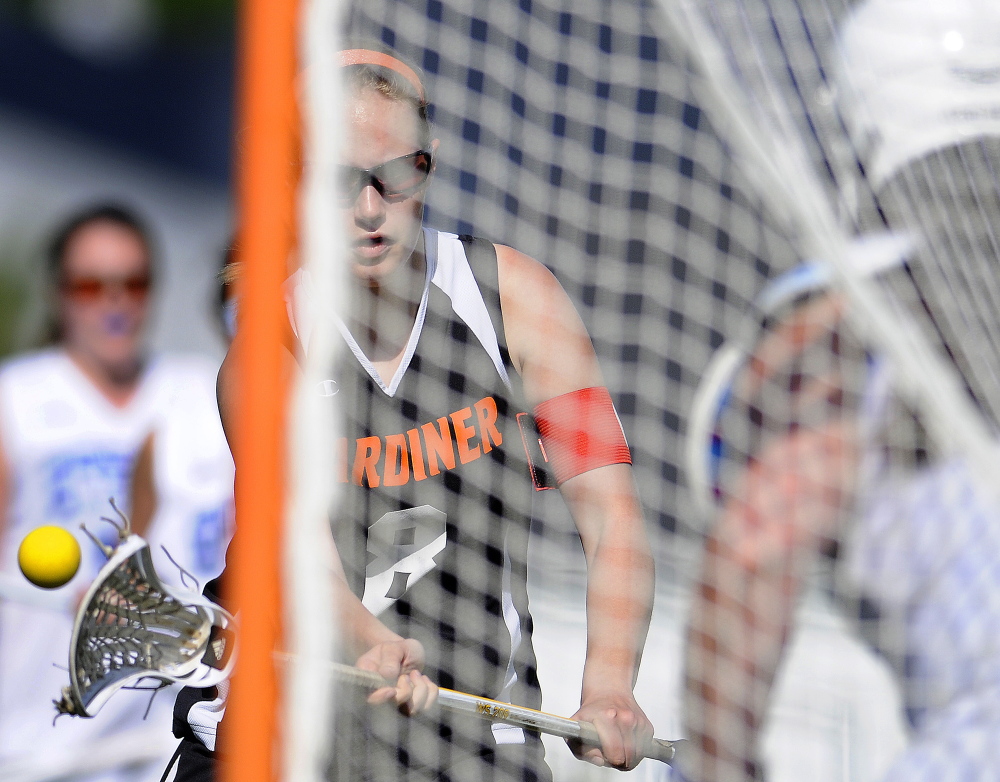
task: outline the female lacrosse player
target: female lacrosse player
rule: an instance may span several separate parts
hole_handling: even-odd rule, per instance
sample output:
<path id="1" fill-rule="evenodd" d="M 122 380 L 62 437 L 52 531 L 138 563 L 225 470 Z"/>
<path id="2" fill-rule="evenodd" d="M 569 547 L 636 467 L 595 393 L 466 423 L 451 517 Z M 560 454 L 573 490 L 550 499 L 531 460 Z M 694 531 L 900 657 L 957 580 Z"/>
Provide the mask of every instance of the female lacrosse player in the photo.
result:
<path id="1" fill-rule="evenodd" d="M 575 517 L 588 561 L 588 645 L 579 718 L 596 724 L 602 747 L 578 747 L 581 756 L 599 765 L 632 768 L 652 728 L 632 694 L 651 607 L 653 568 L 631 473 L 629 452 L 584 326 L 561 286 L 542 264 L 510 248 L 429 229 L 422 224 L 424 199 L 439 144 L 431 138 L 424 88 L 414 69 L 377 47 L 341 51 L 340 63 L 347 85 L 347 136 L 337 184 L 349 255 L 347 309 L 336 314 L 348 351 L 325 390 L 348 424 L 336 479 L 345 484 L 344 499 L 333 519 L 335 538 L 351 588 L 393 633 L 420 641 L 427 653 L 426 673 L 441 685 L 536 708 L 540 705 L 526 594 L 526 560 L 533 475 L 541 480 L 524 447 L 539 437 L 517 424 L 519 412 L 534 410 L 551 471 Z M 514 727 L 440 716 L 399 721 L 391 711 L 345 707 L 342 700 L 334 772 L 338 779 L 549 779 L 539 738 Z M 294 327 L 301 344 L 309 344 L 309 311 L 327 304 L 315 300 L 304 275 L 295 280 Z M 221 379 L 223 408 L 237 391 L 225 366 Z"/>

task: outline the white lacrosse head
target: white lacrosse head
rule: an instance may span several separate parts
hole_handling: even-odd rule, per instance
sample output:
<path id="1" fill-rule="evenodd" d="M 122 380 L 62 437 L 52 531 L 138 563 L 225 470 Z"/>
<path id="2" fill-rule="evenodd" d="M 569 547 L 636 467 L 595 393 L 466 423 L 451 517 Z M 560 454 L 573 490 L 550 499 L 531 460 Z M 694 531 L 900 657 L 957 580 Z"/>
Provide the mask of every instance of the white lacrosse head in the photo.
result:
<path id="1" fill-rule="evenodd" d="M 229 676 L 235 661 L 235 620 L 229 613 L 200 594 L 164 585 L 155 572 L 147 542 L 137 535 L 127 535 L 113 552 L 82 600 L 74 625 L 69 655 L 70 685 L 63 688 L 61 700 L 55 702 L 58 712 L 91 718 L 118 689 L 145 679 L 203 687 L 214 686 Z"/>

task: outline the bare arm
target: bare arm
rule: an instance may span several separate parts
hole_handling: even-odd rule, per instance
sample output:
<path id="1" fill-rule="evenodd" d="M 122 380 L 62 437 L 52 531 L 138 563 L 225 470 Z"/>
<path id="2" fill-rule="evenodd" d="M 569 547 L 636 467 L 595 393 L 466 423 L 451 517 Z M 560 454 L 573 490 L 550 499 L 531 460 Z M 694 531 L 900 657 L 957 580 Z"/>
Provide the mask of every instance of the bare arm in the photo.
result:
<path id="1" fill-rule="evenodd" d="M 630 465 L 603 466 L 565 481 L 561 488 L 580 534 L 588 565 L 587 610 L 587 653 L 578 718 L 595 723 L 604 748 L 578 748 L 582 757 L 599 765 L 631 768 L 641 760 L 641 747 L 652 736 L 652 727 L 632 695 L 651 612 L 653 591 L 653 564 Z M 590 338 L 572 303 L 558 282 L 540 263 L 507 247 L 498 246 L 501 302 L 507 344 L 531 405 L 579 389 L 604 384 Z"/>
<path id="2" fill-rule="evenodd" d="M 136 458 L 132 473 L 130 493 L 131 499 L 131 508 L 130 519 L 132 531 L 136 535 L 144 536 L 156 511 L 158 500 L 155 485 L 153 459 L 154 461 L 155 433 L 151 432 L 144 440 Z"/>
<path id="3" fill-rule="evenodd" d="M 370 703 L 381 703 L 393 700 L 404 713 L 411 714 L 425 709 L 437 699 L 437 686 L 420 673 L 424 664 L 424 652 L 420 643 L 412 639 L 404 639 L 392 632 L 367 610 L 349 587 L 332 536 L 328 542 L 333 550 L 330 560 L 333 564 L 332 582 L 336 607 L 344 640 L 344 651 L 356 660 L 358 667 L 377 672 L 390 681 L 396 680 L 396 687 L 386 687 L 369 695 Z M 238 403 L 239 388 L 234 357 L 238 347 L 235 340 L 220 369 L 217 390 L 220 415 L 227 438 L 232 448 L 235 423 L 233 413 Z M 286 351 L 285 370 L 290 378 L 298 374 L 298 364 L 290 351 Z"/>
<path id="4" fill-rule="evenodd" d="M 237 359 L 240 337 L 236 336 L 220 368 L 216 390 L 221 422 L 231 451 L 235 452 L 235 434 L 237 427 L 235 419 L 235 412 L 238 406 L 239 388 L 237 366 Z M 288 370 L 291 376 L 291 365 Z"/>
<path id="5" fill-rule="evenodd" d="M 686 778 L 695 781 L 762 778 L 759 743 L 776 671 L 792 627 L 798 598 L 809 563 L 828 541 L 836 538 L 839 523 L 853 493 L 858 443 L 851 388 L 856 386 L 866 359 L 859 345 L 840 338 L 841 301 L 829 295 L 804 305 L 761 341 L 734 391 L 733 405 L 747 407 L 743 430 L 734 429 L 734 453 L 742 452 L 759 437 L 761 442 L 732 486 L 722 486 L 727 500 L 706 542 L 700 576 L 695 586 L 685 653 L 685 724 L 693 746 L 682 758 Z"/>
<path id="6" fill-rule="evenodd" d="M 854 462 L 854 436 L 838 423 L 822 431 L 797 433 L 770 444 L 749 469 L 736 496 L 729 502 L 706 544 L 701 574 L 695 588 L 686 646 L 685 705 L 686 732 L 694 746 L 686 773 L 691 780 L 752 779 L 759 777 L 759 740 L 775 674 L 791 629 L 798 598 L 809 562 L 833 533 L 842 508 L 846 477 Z"/>

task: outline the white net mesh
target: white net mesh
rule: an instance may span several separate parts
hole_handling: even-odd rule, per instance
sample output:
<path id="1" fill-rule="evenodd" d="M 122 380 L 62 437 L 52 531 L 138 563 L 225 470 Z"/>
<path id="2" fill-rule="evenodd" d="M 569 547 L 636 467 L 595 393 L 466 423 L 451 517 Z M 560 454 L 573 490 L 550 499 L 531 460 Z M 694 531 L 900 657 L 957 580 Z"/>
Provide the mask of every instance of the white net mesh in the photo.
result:
<path id="1" fill-rule="evenodd" d="M 660 736 L 693 739 L 683 772 L 689 779 L 773 779 L 992 778 L 1000 766 L 987 737 L 997 729 L 997 529 L 992 495 L 984 484 L 997 414 L 995 175 L 1000 100 L 996 13 L 987 3 L 958 3 L 945 12 L 930 2 L 773 0 L 664 4 L 602 0 L 495 2 L 377 1 L 354 4 L 345 15 L 346 37 L 378 41 L 423 69 L 437 149 L 423 225 L 512 247 L 544 263 L 562 284 L 588 331 L 632 451 L 633 473 L 657 564 L 657 600 L 636 693 Z M 577 541 L 593 522 L 568 513 L 557 492 L 533 492 L 515 414 L 533 411 L 532 381 L 510 354 L 517 326 L 487 246 L 425 233 L 405 312 L 412 327 L 387 355 L 377 333 L 393 314 L 359 316 L 353 292 L 322 332 L 349 345 L 323 387 L 343 423 L 334 470 L 342 492 L 332 522 L 348 583 L 385 627 L 424 644 L 427 674 L 445 686 L 569 714 L 577 709 L 588 641 L 585 607 L 621 597 L 596 591 L 594 559 Z M 344 779 L 546 779 L 533 738 L 436 713 L 408 720 L 339 692 L 331 775 Z M 559 780 L 596 774 L 548 742 L 547 762 Z M 454 271 L 455 258 L 468 258 L 475 285 Z M 667 768 L 646 763 L 635 773 L 664 779 Z M 536 342 L 559 340 L 556 328 L 535 334 Z M 349 161 L 372 170 L 384 160 Z"/>
<path id="2" fill-rule="evenodd" d="M 997 151 L 996 10 L 990 5 L 872 2 L 854 4 L 762 2 L 686 4 L 676 23 L 692 33 L 719 116 L 740 112 L 745 125 L 735 133 L 741 163 L 769 171 L 773 200 L 783 205 L 800 255 L 830 264 L 829 284 L 803 288 L 777 303 L 765 296 L 765 314 L 715 395 L 715 415 L 697 436 L 703 449 L 715 449 L 703 474 L 718 510 L 695 593 L 687 655 L 686 719 L 695 745 L 686 773 L 694 779 L 748 779 L 781 767 L 784 758 L 768 755 L 763 735 L 773 682 L 793 622 L 795 606 L 821 553 L 830 556 L 829 588 L 863 635 L 891 664 L 905 712 L 909 746 L 881 768 L 888 779 L 989 779 L 998 772 L 998 756 L 985 737 L 996 732 L 996 562 L 997 498 L 988 476 L 995 457 L 995 309 L 990 302 L 996 282 Z"/>

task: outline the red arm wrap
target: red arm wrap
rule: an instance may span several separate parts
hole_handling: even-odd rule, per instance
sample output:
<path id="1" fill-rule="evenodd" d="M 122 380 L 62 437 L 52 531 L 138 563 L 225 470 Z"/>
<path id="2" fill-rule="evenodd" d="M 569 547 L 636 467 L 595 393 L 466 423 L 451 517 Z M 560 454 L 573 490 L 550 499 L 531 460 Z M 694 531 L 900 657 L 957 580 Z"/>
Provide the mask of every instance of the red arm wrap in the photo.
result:
<path id="1" fill-rule="evenodd" d="M 608 390 L 603 387 L 592 387 L 557 396 L 538 405 L 534 410 L 534 414 L 548 463 L 558 483 L 602 466 L 614 464 L 632 464 L 630 451 Z"/>

